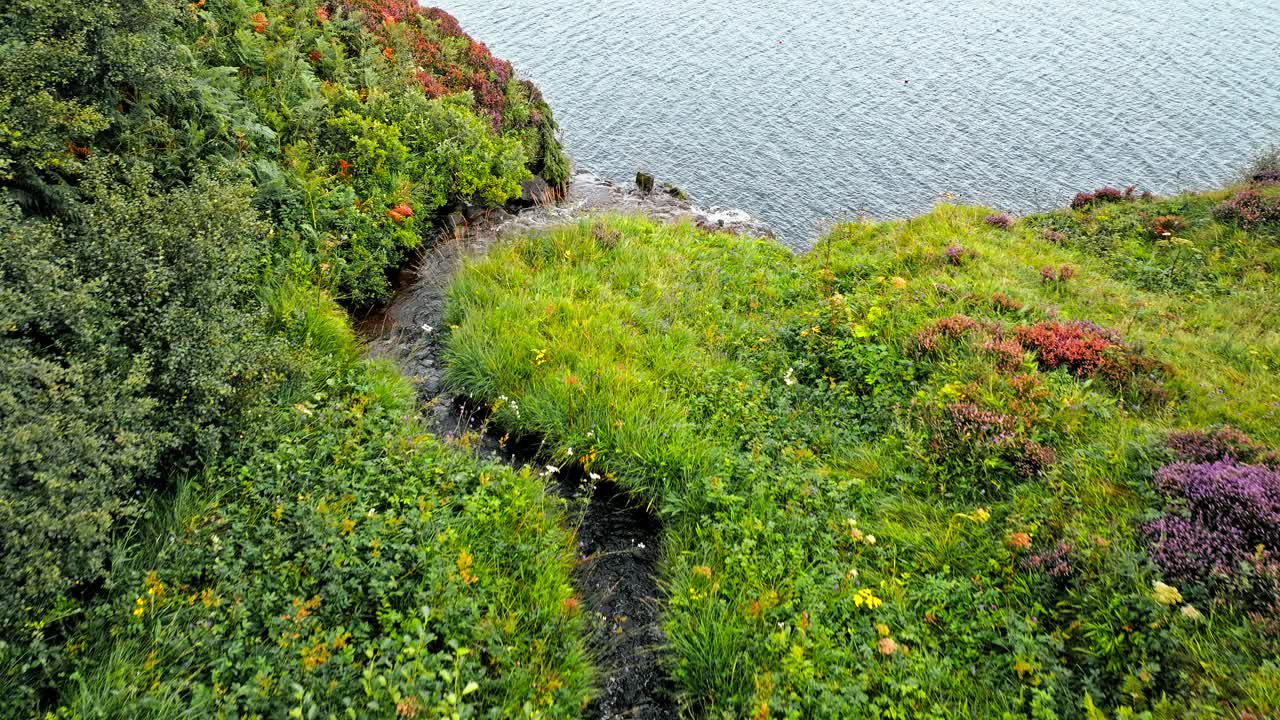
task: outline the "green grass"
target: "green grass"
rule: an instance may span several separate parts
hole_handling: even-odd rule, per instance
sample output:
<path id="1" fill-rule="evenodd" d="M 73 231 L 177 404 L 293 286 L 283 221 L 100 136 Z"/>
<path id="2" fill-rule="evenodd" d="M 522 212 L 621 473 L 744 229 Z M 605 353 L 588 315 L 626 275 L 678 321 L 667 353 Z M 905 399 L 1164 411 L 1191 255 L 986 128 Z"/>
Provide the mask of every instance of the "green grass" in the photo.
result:
<path id="1" fill-rule="evenodd" d="M 1027 218 L 1006 232 L 984 224 L 985 209 L 943 205 L 909 222 L 844 224 L 800 258 L 773 243 L 617 216 L 518 239 L 467 266 L 450 291 L 448 380 L 455 389 L 490 403 L 501 426 L 546 437 L 558 458 L 588 457 L 665 516 L 666 657 L 689 712 L 705 717 L 1085 717 L 1091 706 L 1108 716 L 1231 717 L 1276 712 L 1277 646 L 1227 598 L 1215 603 L 1184 589 L 1206 619 L 1194 622 L 1152 598 L 1158 573 L 1147 560 L 1137 528 L 1162 507 L 1150 475 L 1168 456 L 1161 439 L 1171 429 L 1231 424 L 1274 446 L 1280 443 L 1280 303 L 1280 242 L 1273 227 L 1246 232 L 1212 220 L 1209 210 L 1226 193 L 1118 204 Z M 1156 361 L 1109 381 L 1044 369 L 1030 351 L 1014 356 L 1002 371 L 982 340 L 1053 319 L 1090 321 L 1119 332 L 1134 362 Z M 948 429 L 947 412 L 960 404 L 1007 416 L 1009 437 L 987 443 Z M 980 324 L 969 336 L 922 349 L 923 329 L 958 313 Z M 1183 215 L 1176 253 L 1148 234 L 1145 215 Z M 1062 544 L 1070 544 L 1067 577 L 1030 570 L 1025 561 Z M 1010 448 L 1051 448 L 1057 461 L 1029 469 Z M 1068 280 L 1043 281 L 1045 266 L 1075 270 Z M 960 265 L 947 261 L 950 246 L 966 249 Z"/>

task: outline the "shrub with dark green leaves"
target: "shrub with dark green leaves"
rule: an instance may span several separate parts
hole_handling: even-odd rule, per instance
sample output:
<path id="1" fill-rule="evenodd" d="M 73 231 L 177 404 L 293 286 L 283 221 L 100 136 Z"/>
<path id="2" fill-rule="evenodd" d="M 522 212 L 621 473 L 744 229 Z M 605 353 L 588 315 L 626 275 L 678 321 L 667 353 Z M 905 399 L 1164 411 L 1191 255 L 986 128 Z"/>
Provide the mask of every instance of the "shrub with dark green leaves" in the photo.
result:
<path id="1" fill-rule="evenodd" d="M 0 542 L 6 550 L 0 554 L 0 660 L 6 673 L 57 672 L 57 646 L 92 590 L 108 580 L 111 533 L 121 522 L 136 515 L 142 497 L 220 446 L 237 408 L 246 400 L 262 348 L 249 281 L 254 250 L 264 232 L 252 209 L 247 188 L 202 181 L 189 189 L 157 194 L 145 174 L 131 173 L 125 186 L 112 185 L 105 175 L 91 173 L 79 222 L 25 219 L 11 202 L 0 205 Z"/>

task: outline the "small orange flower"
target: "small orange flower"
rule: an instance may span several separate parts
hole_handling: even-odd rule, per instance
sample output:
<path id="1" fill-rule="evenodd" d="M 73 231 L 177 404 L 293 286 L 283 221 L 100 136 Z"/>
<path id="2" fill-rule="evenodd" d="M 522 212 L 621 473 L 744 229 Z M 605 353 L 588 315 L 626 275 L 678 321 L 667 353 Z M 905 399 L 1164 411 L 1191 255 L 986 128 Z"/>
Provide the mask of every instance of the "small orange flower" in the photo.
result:
<path id="1" fill-rule="evenodd" d="M 1006 543 L 1008 547 L 1014 550 L 1025 550 L 1031 548 L 1031 539 L 1027 533 L 1023 532 L 1015 532 L 1008 535 L 1006 539 Z"/>
<path id="2" fill-rule="evenodd" d="M 252 15 L 250 19 L 253 24 L 255 32 L 260 33 L 264 33 L 268 26 L 269 22 L 267 17 L 263 12 L 259 12 Z"/>
<path id="3" fill-rule="evenodd" d="M 396 705 L 397 715 L 404 718 L 417 718 L 421 709 L 415 696 L 406 696 Z"/>
<path id="4" fill-rule="evenodd" d="M 577 597 L 571 596 L 572 597 L 565 598 L 562 603 L 562 607 L 565 613 L 570 615 L 575 613 L 580 608 L 580 602 Z"/>
<path id="5" fill-rule="evenodd" d="M 315 14 L 316 19 L 320 22 L 324 23 L 328 22 L 330 18 L 330 14 L 328 8 L 321 7 L 316 9 Z"/>
<path id="6" fill-rule="evenodd" d="M 394 60 L 394 51 L 391 47 L 387 47 L 383 49 L 383 54 L 387 60 Z"/>

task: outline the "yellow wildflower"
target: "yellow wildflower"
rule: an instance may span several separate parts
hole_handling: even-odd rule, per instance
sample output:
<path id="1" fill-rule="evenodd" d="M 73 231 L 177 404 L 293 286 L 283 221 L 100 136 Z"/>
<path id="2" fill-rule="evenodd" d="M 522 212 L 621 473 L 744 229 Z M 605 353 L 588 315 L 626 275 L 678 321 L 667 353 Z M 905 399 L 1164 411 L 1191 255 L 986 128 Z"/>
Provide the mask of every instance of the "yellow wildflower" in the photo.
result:
<path id="1" fill-rule="evenodd" d="M 856 607 L 864 607 L 874 610 L 883 604 L 883 601 L 879 598 L 868 588 L 862 588 L 855 592 L 853 600 Z"/>
<path id="2" fill-rule="evenodd" d="M 1170 606 L 1182 602 L 1182 596 L 1178 589 L 1162 582 L 1157 581 L 1153 585 L 1153 596 L 1156 601 L 1163 605 Z"/>

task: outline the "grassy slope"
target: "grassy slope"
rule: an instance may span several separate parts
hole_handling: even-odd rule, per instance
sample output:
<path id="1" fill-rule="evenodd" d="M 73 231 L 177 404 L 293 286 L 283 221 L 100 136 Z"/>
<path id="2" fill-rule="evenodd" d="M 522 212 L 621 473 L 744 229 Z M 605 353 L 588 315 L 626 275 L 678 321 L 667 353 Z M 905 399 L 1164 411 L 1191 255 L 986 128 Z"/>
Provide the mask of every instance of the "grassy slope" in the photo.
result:
<path id="1" fill-rule="evenodd" d="M 1280 445 L 1280 403 L 1274 383 L 1280 364 L 1280 245 L 1274 232 L 1245 232 L 1214 221 L 1208 211 L 1224 194 L 1119 204 L 1030 218 L 1003 232 L 984 223 L 982 209 L 945 206 L 907 222 L 840 226 L 810 254 L 796 259 L 775 244 L 619 217 L 519 240 L 467 268 L 452 290 L 449 378 L 456 388 L 493 404 L 502 425 L 547 436 L 564 455 L 586 453 L 669 517 L 664 570 L 671 666 L 689 707 L 712 716 L 915 717 L 1082 716 L 1092 708 L 1194 717 L 1276 712 L 1280 681 L 1274 646 L 1231 605 L 1186 592 L 1206 618 L 1195 622 L 1154 601 L 1156 573 L 1143 554 L 1136 526 L 1162 504 L 1149 483 L 1153 468 L 1168 459 L 1159 439 L 1170 429 L 1228 423 Z M 1169 364 L 1154 376 L 1170 402 L 1137 391 L 1145 377 L 1109 384 L 1042 369 L 1028 352 L 1001 371 L 980 340 L 944 342 L 933 353 L 921 350 L 921 329 L 956 312 L 1007 328 L 1059 317 L 1092 321 L 1120 331 L 1134 352 Z M 1043 474 L 1017 471 L 1017 458 L 950 435 L 938 418 L 955 404 L 976 405 L 1017 419 L 1014 440 L 1052 447 L 1058 459 Z M 1145 216 L 1181 214 L 1187 225 L 1173 240 L 1152 238 Z M 1029 556 L 1051 556 L 1065 542 L 1068 571 L 1057 576 L 1028 569 Z M 1067 281 L 1042 281 L 1041 267 L 1074 269 Z M 947 261 L 951 245 L 966 249 L 959 265 Z M 1045 226 L 1062 233 L 1055 243 L 1044 238 Z"/>

